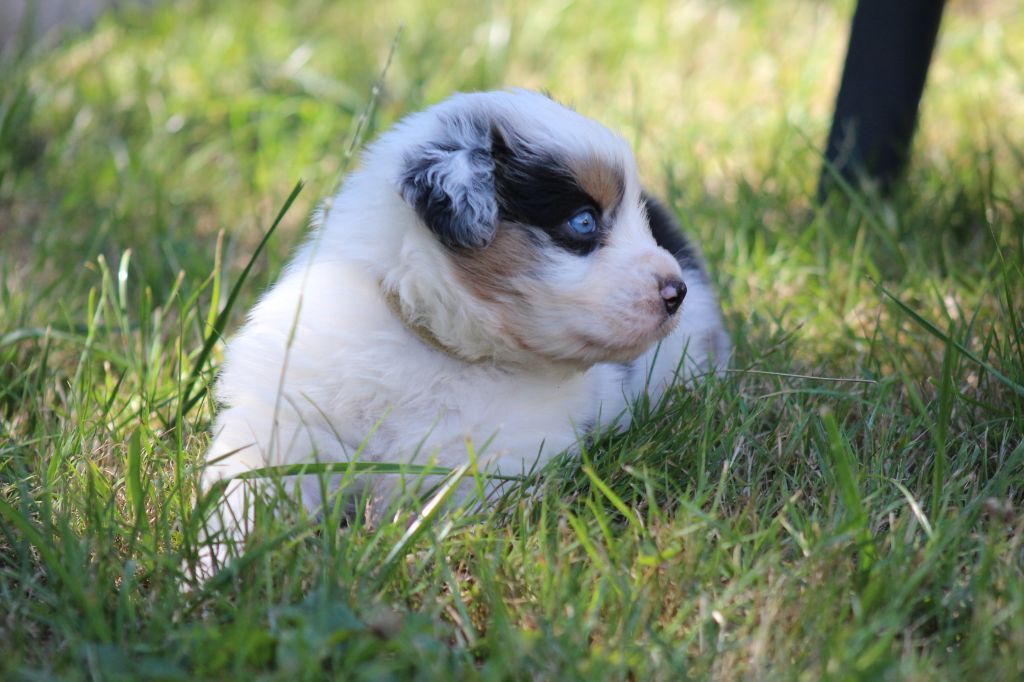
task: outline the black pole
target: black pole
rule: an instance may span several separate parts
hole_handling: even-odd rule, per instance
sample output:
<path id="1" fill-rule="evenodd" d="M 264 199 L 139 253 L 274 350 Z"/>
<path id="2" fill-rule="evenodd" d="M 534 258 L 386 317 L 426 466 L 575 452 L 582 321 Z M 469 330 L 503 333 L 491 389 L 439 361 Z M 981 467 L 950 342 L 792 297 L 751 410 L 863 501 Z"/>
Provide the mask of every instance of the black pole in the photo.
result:
<path id="1" fill-rule="evenodd" d="M 826 148 L 826 162 L 834 167 L 843 178 L 854 184 L 863 178 L 875 181 L 883 193 L 889 190 L 893 181 L 900 175 L 907 160 L 917 117 L 918 108 L 941 19 L 944 0 L 859 0 L 853 19 L 848 49 L 832 125 Z M 824 200 L 834 185 L 834 178 L 828 168 L 823 168 L 819 183 L 819 200 Z"/>

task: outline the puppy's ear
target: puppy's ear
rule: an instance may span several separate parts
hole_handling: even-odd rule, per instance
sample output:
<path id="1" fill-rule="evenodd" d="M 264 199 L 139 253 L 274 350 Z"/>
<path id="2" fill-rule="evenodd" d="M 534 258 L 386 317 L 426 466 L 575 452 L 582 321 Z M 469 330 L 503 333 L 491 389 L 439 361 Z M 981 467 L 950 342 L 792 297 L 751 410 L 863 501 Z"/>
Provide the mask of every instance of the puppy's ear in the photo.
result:
<path id="1" fill-rule="evenodd" d="M 443 244 L 452 249 L 480 248 L 486 246 L 495 236 L 498 218 L 498 207 L 495 183 L 494 137 L 498 134 L 492 123 L 473 116 L 458 116 L 447 119 L 445 138 L 419 148 L 407 156 L 405 168 L 399 180 L 402 195 Z"/>

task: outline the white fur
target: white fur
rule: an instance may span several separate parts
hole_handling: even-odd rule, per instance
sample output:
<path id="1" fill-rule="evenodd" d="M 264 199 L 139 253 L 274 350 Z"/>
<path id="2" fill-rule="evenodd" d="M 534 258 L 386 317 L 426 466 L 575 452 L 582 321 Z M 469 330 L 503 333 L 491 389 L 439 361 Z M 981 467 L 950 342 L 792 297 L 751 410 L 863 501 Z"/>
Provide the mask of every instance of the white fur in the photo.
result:
<path id="1" fill-rule="evenodd" d="M 729 347 L 717 301 L 701 271 L 681 273 L 689 289 L 682 309 L 666 322 L 646 312 L 657 294 L 653 276 L 680 276 L 679 264 L 653 241 L 640 203 L 640 183 L 629 145 L 604 127 L 538 94 L 517 91 L 459 95 L 401 122 L 367 149 L 361 170 L 352 175 L 326 211 L 323 220 L 228 345 L 215 394 L 221 406 L 203 478 L 205 485 L 256 467 L 314 461 L 346 461 L 361 447 L 363 461 L 427 462 L 453 468 L 467 460 L 466 437 L 479 444 L 493 438 L 486 454 L 490 472 L 521 474 L 576 446 L 580 430 L 605 425 L 628 426 L 628 404 L 646 388 L 657 398 L 680 368 L 685 379 L 725 366 Z M 498 303 L 480 300 L 457 279 L 451 255 L 402 197 L 397 179 L 411 152 L 445 134 L 473 147 L 475 130 L 459 128 L 458 115 L 468 110 L 498 117 L 507 131 L 557 154 L 598 157 L 622 169 L 626 191 L 607 245 L 584 257 L 548 245 L 539 254 L 534 276 L 508 284 L 521 295 Z M 471 169 L 466 151 L 441 159 L 448 173 L 437 181 L 463 186 Z M 220 511 L 244 522 L 242 489 L 234 486 Z M 380 476 L 368 482 L 377 498 L 389 499 L 396 477 Z M 483 196 L 465 196 L 469 209 L 494 222 L 494 211 Z M 438 351 L 410 329 L 410 323 L 425 326 L 452 354 Z M 386 292 L 397 292 L 405 319 L 399 319 L 385 300 Z M 600 349 L 579 339 L 599 339 Z"/>

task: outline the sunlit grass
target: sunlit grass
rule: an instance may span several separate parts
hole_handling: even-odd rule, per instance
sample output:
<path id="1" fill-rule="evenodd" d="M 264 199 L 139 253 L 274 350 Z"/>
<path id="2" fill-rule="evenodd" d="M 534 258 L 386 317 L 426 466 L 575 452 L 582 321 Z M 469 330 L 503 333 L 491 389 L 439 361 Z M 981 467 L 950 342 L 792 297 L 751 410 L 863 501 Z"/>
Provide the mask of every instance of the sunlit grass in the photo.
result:
<path id="1" fill-rule="evenodd" d="M 813 199 L 852 4 L 799 1 L 593 3 L 192 1 L 119 13 L 55 49 L 0 63 L 0 678 L 379 678 L 383 676 L 586 679 L 899 678 L 1009 679 L 1024 676 L 1023 421 L 1024 257 L 1024 17 L 1013 0 L 949 3 L 908 175 L 891 200 L 859 193 L 818 208 Z M 434 514 L 407 533 L 422 503 L 402 498 L 380 522 L 343 508 L 313 519 L 286 500 L 272 500 L 242 561 L 207 586 L 193 585 L 186 565 L 196 552 L 195 481 L 213 410 L 207 388 L 220 359 L 219 318 L 229 334 L 299 241 L 311 209 L 338 186 L 365 113 L 364 138 L 451 92 L 507 85 L 540 88 L 622 132 L 634 145 L 647 182 L 702 242 L 738 348 L 730 374 L 657 405 L 640 405 L 637 428 L 587 444 L 581 457 L 542 471 L 532 491 L 512 484 L 497 503 Z M 307 184 L 243 280 L 250 258 L 299 179 Z M 397 48 L 378 97 L 372 95 L 397 35 Z"/>

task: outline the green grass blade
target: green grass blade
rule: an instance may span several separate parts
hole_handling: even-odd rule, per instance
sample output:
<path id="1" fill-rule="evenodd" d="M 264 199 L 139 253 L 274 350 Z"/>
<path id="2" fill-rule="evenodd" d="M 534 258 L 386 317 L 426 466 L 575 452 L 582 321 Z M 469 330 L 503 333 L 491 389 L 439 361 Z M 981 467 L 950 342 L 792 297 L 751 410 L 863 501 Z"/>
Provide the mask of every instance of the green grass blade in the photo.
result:
<path id="1" fill-rule="evenodd" d="M 418 513 L 413 521 L 399 540 L 386 555 L 378 575 L 379 579 L 385 579 L 393 569 L 396 563 L 408 550 L 415 541 L 430 525 L 440 512 L 444 505 L 455 493 L 465 476 L 470 473 L 473 467 L 472 462 L 467 462 L 453 470 L 446 480 L 434 495 Z"/>
<path id="2" fill-rule="evenodd" d="M 341 474 L 386 474 L 416 476 L 433 475 L 450 476 L 459 469 L 430 465 L 421 465 L 383 462 L 351 461 L 352 462 L 310 463 L 261 467 L 243 472 L 233 477 L 239 479 L 253 479 L 308 475 Z M 482 473 L 480 475 L 486 479 L 520 482 L 524 480 L 523 476 Z"/>
<path id="3" fill-rule="evenodd" d="M 642 530 L 642 523 L 638 518 L 635 511 L 630 508 L 605 482 L 600 479 L 590 466 L 584 465 L 582 469 L 592 483 L 601 493 L 622 515 L 629 523 L 633 527 Z"/>
<path id="4" fill-rule="evenodd" d="M 983 368 L 1018 395 L 1024 397 L 1024 387 L 1005 375 L 990 364 L 978 357 L 959 342 L 943 332 L 930 322 L 885 288 L 882 284 L 875 282 L 875 286 L 887 297 L 891 300 L 905 313 L 920 326 L 933 336 L 947 344 L 951 345 L 961 352 L 964 356 Z"/>
<path id="5" fill-rule="evenodd" d="M 826 452 L 830 455 L 829 462 L 847 517 L 847 522 L 853 530 L 861 549 L 860 566 L 862 570 L 869 569 L 875 557 L 875 553 L 868 525 L 869 516 L 860 491 L 859 472 L 860 468 L 855 455 L 848 441 L 839 428 L 834 416 L 830 411 L 822 415 L 829 446 Z"/>
<path id="6" fill-rule="evenodd" d="M 187 414 L 200 398 L 203 386 L 196 386 L 203 373 L 206 361 L 217 341 L 221 339 L 229 317 L 236 301 L 258 257 L 292 205 L 302 191 L 304 184 L 300 179 L 296 184 L 279 211 L 275 219 L 253 252 L 231 290 L 226 302 L 213 327 L 208 333 L 190 376 L 184 385 L 182 414 Z M 192 388 L 196 387 L 194 396 Z"/>
<path id="7" fill-rule="evenodd" d="M 144 525 L 146 520 L 146 495 L 142 480 L 141 434 L 138 429 L 130 435 L 127 462 L 126 491 L 129 503 L 134 513 L 133 521 L 137 527 Z"/>

